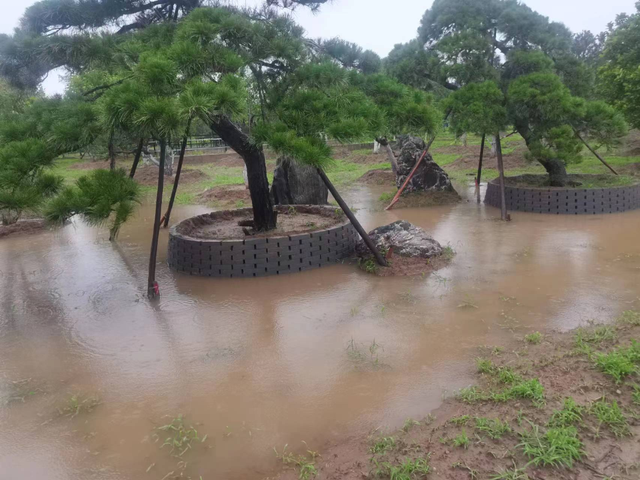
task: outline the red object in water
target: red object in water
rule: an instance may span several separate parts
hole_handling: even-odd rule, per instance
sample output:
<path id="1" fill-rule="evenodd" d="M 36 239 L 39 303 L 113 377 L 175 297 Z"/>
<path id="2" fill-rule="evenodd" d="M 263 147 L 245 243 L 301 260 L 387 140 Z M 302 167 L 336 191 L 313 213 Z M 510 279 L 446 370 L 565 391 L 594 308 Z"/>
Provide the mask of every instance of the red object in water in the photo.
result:
<path id="1" fill-rule="evenodd" d="M 159 290 L 159 286 L 157 282 L 157 281 L 153 284 L 154 292 L 155 296 L 159 296 L 160 295 Z"/>
<path id="2" fill-rule="evenodd" d="M 388 210 L 392 208 L 394 204 L 398 201 L 400 196 L 415 173 L 418 167 L 427 153 L 426 148 L 418 161 L 415 165 L 407 178 L 402 186 L 394 197 L 391 203 L 384 210 Z"/>

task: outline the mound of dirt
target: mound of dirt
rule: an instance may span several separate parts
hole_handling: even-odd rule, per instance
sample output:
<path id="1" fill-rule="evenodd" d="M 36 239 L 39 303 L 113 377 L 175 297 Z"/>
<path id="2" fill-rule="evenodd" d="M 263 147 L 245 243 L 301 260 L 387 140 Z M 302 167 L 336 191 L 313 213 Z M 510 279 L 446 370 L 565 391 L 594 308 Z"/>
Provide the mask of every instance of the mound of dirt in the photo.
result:
<path id="1" fill-rule="evenodd" d="M 158 181 L 158 167 L 149 165 L 137 168 L 134 179 L 140 184 L 147 186 L 156 186 Z M 203 172 L 196 169 L 184 169 L 181 173 L 180 184 L 189 184 L 196 183 L 209 177 Z M 164 183 L 170 185 L 174 184 L 175 176 L 171 177 L 165 176 Z"/>
<path id="2" fill-rule="evenodd" d="M 110 169 L 110 164 L 108 160 L 106 161 L 85 161 L 73 164 L 68 168 L 76 170 L 89 170 L 106 169 Z"/>
<path id="3" fill-rule="evenodd" d="M 640 163 L 634 163 L 625 166 L 618 169 L 620 173 L 626 174 L 627 175 L 640 176 Z M 639 150 L 638 155 L 640 155 L 640 151 Z"/>
<path id="4" fill-rule="evenodd" d="M 184 162 L 189 165 L 209 164 L 213 164 L 226 167 L 244 167 L 244 161 L 236 152 L 232 152 L 230 153 L 226 153 L 206 155 L 186 156 Z"/>
<path id="5" fill-rule="evenodd" d="M 476 155 L 461 157 L 445 167 L 445 170 L 464 170 L 477 168 L 479 159 L 479 148 Z M 531 164 L 522 155 L 516 154 L 504 155 L 503 160 L 505 170 L 512 169 L 525 168 Z M 486 156 L 483 159 L 483 169 L 497 169 L 497 158 Z"/>
<path id="6" fill-rule="evenodd" d="M 345 222 L 345 216 L 336 213 L 331 207 L 298 205 L 296 206 L 283 206 L 277 207 L 278 215 L 276 228 L 267 232 L 258 232 L 250 238 L 276 237 L 311 232 L 326 229 Z M 243 227 L 239 226 L 237 222 L 246 221 L 251 221 L 253 217 L 252 211 L 249 207 L 242 209 L 218 212 L 198 217 L 193 221 L 188 220 L 178 225 L 178 233 L 201 239 L 242 239 L 246 237 Z"/>
<path id="7" fill-rule="evenodd" d="M 357 181 L 359 183 L 371 185 L 395 185 L 396 177 L 394 173 L 390 170 L 384 170 L 370 170 L 360 177 Z"/>
<path id="8" fill-rule="evenodd" d="M 410 208 L 418 208 L 454 204 L 458 203 L 462 200 L 456 191 L 421 191 L 402 195 L 393 208 L 395 209 Z"/>
<path id="9" fill-rule="evenodd" d="M 249 190 L 243 185 L 236 185 L 232 186 L 221 186 L 208 189 L 197 196 L 198 201 L 205 204 L 214 203 L 221 206 L 234 205 L 240 201 L 244 202 L 244 206 L 251 206 L 252 204 Z"/>
<path id="10" fill-rule="evenodd" d="M 46 228 L 46 222 L 42 219 L 34 219 L 32 220 L 21 220 L 14 224 L 10 225 L 0 225 L 0 238 L 10 235 L 38 233 Z"/>
<path id="11" fill-rule="evenodd" d="M 377 276 L 383 277 L 398 276 L 408 276 L 427 275 L 448 265 L 451 261 L 441 256 L 430 258 L 416 258 L 402 257 L 398 255 L 394 255 L 386 261 L 388 261 L 388 267 L 377 267 L 373 273 Z"/>

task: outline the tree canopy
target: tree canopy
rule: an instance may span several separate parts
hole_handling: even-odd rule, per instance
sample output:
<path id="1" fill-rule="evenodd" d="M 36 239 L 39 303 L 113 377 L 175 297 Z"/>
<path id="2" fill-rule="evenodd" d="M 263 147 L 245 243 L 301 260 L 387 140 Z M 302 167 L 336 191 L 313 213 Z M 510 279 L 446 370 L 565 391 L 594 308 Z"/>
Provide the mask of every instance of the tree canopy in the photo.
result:
<path id="1" fill-rule="evenodd" d="M 603 96 L 617 108 L 624 112 L 630 124 L 640 129 L 640 1 L 636 5 L 638 10 L 636 14 L 618 19 L 616 28 L 612 30 L 607 40 L 603 56 L 603 64 L 599 73 L 599 89 Z"/>

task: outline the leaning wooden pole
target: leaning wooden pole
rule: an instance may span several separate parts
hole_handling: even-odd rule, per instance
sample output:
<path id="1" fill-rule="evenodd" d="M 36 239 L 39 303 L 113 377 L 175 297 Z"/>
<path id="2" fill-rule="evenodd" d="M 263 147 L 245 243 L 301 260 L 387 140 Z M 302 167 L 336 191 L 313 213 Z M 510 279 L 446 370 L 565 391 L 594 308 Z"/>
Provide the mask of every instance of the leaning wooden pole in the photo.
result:
<path id="1" fill-rule="evenodd" d="M 480 152 L 478 168 L 476 180 L 476 184 L 477 204 L 481 203 L 480 187 L 482 175 L 483 159 L 484 150 L 485 146 L 486 135 L 483 134 L 481 142 L 481 148 Z"/>
<path id="2" fill-rule="evenodd" d="M 616 175 L 618 175 L 618 173 L 592 148 L 582 137 L 576 129 L 574 129 L 574 132 L 577 138 L 588 148 L 591 153 L 595 156 L 612 172 Z"/>
<path id="3" fill-rule="evenodd" d="M 501 219 L 504 221 L 508 221 L 506 205 L 505 187 L 504 170 L 502 152 L 500 135 L 498 131 L 495 137 L 496 144 L 497 160 L 499 175 L 499 181 L 501 200 Z"/>
<path id="4" fill-rule="evenodd" d="M 164 180 L 164 168 L 166 152 L 166 140 L 162 139 L 160 143 L 161 148 L 160 153 L 158 177 L 158 183 L 153 231 L 149 264 L 148 291 L 148 297 L 153 298 L 159 296 L 159 288 L 155 278 L 156 272 L 157 255 L 162 209 L 162 203 Z"/>
<path id="5" fill-rule="evenodd" d="M 395 195 L 391 202 L 384 210 L 388 210 L 392 208 L 398 201 L 401 195 L 408 184 L 413 177 L 421 163 L 427 153 L 427 149 L 425 149 L 422 154 L 422 155 L 416 163 L 410 173 L 401 187 Z"/>
<path id="6" fill-rule="evenodd" d="M 142 151 L 144 147 L 144 138 L 141 138 L 139 142 L 138 146 L 136 150 L 134 159 L 130 172 L 129 176 L 130 178 L 134 178 L 140 159 L 141 159 Z"/>
<path id="7" fill-rule="evenodd" d="M 191 120 L 189 120 L 185 133 L 181 147 L 181 149 L 175 177 L 171 195 L 168 207 L 166 212 L 161 222 L 162 222 L 164 228 L 167 228 L 169 223 L 172 210 L 177 192 L 186 150 L 190 127 Z"/>
<path id="8" fill-rule="evenodd" d="M 377 263 L 381 266 L 387 266 L 387 263 L 385 259 L 380 253 L 370 238 L 353 213 L 346 204 L 335 188 L 326 175 L 322 168 L 317 168 L 318 173 L 332 195 L 338 203 L 341 208 L 365 243 L 376 259 Z"/>

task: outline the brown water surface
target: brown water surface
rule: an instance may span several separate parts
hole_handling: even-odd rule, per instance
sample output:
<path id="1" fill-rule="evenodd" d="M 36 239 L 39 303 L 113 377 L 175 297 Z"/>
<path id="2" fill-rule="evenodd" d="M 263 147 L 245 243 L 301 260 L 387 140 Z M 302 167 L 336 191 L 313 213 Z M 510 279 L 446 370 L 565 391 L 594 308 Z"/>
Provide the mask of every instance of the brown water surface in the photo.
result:
<path id="1" fill-rule="evenodd" d="M 146 206 L 122 231 L 118 244 L 109 243 L 106 232 L 77 223 L 60 231 L 0 239 L 0 479 L 124 479 L 128 480 L 172 478 L 180 474 L 196 479 L 265 478 L 278 470 L 273 447 L 300 450 L 320 451 L 346 436 L 361 435 L 378 428 L 399 428 L 408 417 L 420 418 L 439 405 L 443 396 L 472 382 L 472 361 L 481 345 L 495 345 L 533 330 L 573 328 L 590 319 L 604 320 L 640 304 L 640 211 L 604 216 L 554 216 L 514 213 L 512 223 L 500 223 L 498 210 L 468 202 L 452 206 L 382 212 L 372 208 L 381 191 L 361 185 L 347 195 L 367 229 L 403 218 L 426 229 L 443 244 L 449 243 L 458 252 L 450 266 L 428 277 L 378 278 L 347 264 L 288 276 L 254 279 L 207 279 L 176 275 L 165 266 L 167 233 L 163 230 L 158 272 L 162 296 L 158 303 L 149 302 L 144 295 L 152 210 Z M 197 442 L 179 458 L 171 457 L 169 447 L 160 448 L 167 434 L 155 429 L 182 413 L 207 441 Z M 82 410 L 75 416 L 64 411 L 72 396 L 100 399 L 90 413 Z M 201 207 L 176 208 L 174 222 L 207 211 Z"/>

